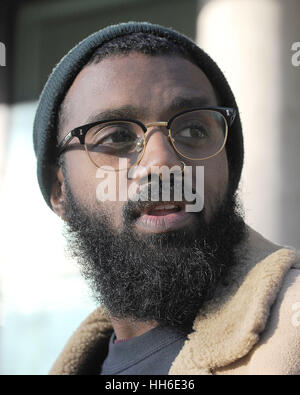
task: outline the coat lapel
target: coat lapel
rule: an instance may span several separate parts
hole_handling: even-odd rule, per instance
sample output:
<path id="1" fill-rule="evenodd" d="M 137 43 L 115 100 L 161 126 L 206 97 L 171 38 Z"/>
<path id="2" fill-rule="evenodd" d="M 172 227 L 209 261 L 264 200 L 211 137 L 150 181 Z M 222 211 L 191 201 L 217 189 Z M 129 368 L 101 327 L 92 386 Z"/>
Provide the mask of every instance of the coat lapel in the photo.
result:
<path id="1" fill-rule="evenodd" d="M 194 322 L 193 331 L 188 337 L 183 347 L 171 367 L 169 374 L 212 374 L 213 370 L 226 366 L 247 354 L 259 340 L 259 335 L 264 329 L 269 315 L 270 309 L 280 288 L 284 276 L 296 259 L 296 252 L 290 249 L 282 248 L 271 243 L 264 239 L 260 235 L 249 228 L 248 232 L 249 236 L 246 242 L 238 251 L 240 264 L 232 271 L 229 286 L 219 287 L 216 298 L 204 308 Z"/>
<path id="2" fill-rule="evenodd" d="M 109 338 L 112 331 L 112 326 L 107 314 L 102 308 L 98 308 L 84 320 L 72 336 L 55 362 L 49 373 L 51 375 L 81 375 L 90 374 L 99 375 L 101 370 L 101 366 L 107 354 Z"/>

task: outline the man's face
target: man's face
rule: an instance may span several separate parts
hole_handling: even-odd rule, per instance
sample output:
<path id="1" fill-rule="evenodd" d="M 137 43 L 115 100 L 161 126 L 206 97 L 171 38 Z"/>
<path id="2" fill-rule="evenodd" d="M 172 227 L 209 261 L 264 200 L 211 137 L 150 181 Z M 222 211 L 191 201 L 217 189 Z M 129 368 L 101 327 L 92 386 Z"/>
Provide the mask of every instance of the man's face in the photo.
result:
<path id="1" fill-rule="evenodd" d="M 189 212 L 170 225 L 162 226 L 160 219 L 147 226 L 147 221 L 139 221 L 145 215 L 139 202 L 130 201 L 97 201 L 96 191 L 100 180 L 96 176 L 97 169 L 84 150 L 72 149 L 64 153 L 64 167 L 58 171 L 58 182 L 53 190 L 51 201 L 54 209 L 67 223 L 69 248 L 79 261 L 83 275 L 88 279 L 96 297 L 107 309 L 114 318 L 129 318 L 140 321 L 156 321 L 161 324 L 180 327 L 190 327 L 199 309 L 212 295 L 217 284 L 226 274 L 229 267 L 235 263 L 234 248 L 244 237 L 244 222 L 236 209 L 235 198 L 228 195 L 228 164 L 225 150 L 205 161 L 190 161 L 179 156 L 168 140 L 165 128 L 155 126 L 150 131 L 146 149 L 140 164 L 149 174 L 152 166 L 176 166 L 183 160 L 188 167 L 204 166 L 204 210 L 197 213 Z M 189 61 L 177 56 L 149 56 L 134 53 L 127 55 L 109 57 L 96 64 L 88 65 L 79 73 L 66 96 L 64 104 L 64 115 L 60 130 L 59 142 L 73 128 L 96 120 L 105 112 L 114 112 L 127 118 L 140 120 L 145 124 L 160 121 L 166 121 L 177 112 L 197 106 L 216 106 L 217 102 L 213 87 L 201 70 Z M 146 176 L 137 170 L 133 179 L 128 179 L 128 187 Z M 139 207 L 139 216 L 133 215 Z M 71 144 L 78 144 L 75 138 Z"/>
<path id="2" fill-rule="evenodd" d="M 184 58 L 172 56 L 160 56 L 152 57 L 133 53 L 126 56 L 119 56 L 109 57 L 97 64 L 93 64 L 84 68 L 75 80 L 65 99 L 66 107 L 65 121 L 60 131 L 60 141 L 72 128 L 103 118 L 103 113 L 114 111 L 123 111 L 124 117 L 137 119 L 146 124 L 157 121 L 167 121 L 174 113 L 191 108 L 189 102 L 200 105 L 217 105 L 216 97 L 212 86 L 202 71 L 196 66 Z M 145 153 L 140 163 L 142 171 L 134 171 L 134 177 L 127 182 L 128 187 L 149 172 L 152 166 L 161 166 L 165 165 L 169 167 L 181 165 L 180 160 L 184 160 L 186 165 L 194 167 L 201 165 L 205 165 L 205 216 L 208 221 L 217 206 L 223 199 L 227 189 L 228 179 L 228 167 L 225 149 L 216 156 L 206 161 L 190 161 L 178 155 L 169 141 L 164 127 L 153 127 L 150 132 Z M 114 229 L 119 229 L 123 226 L 122 219 L 122 211 L 125 201 L 109 201 L 98 203 L 96 197 L 96 190 L 100 180 L 96 176 L 97 168 L 89 159 L 84 151 L 76 150 L 70 150 L 65 154 L 67 163 L 70 186 L 77 200 L 86 206 L 93 207 L 94 210 L 104 209 L 108 215 Z M 146 226 L 147 221 L 140 221 L 136 224 L 138 233 L 142 234 L 146 232 L 162 232 L 161 226 Z M 191 226 L 194 221 L 194 215 L 186 213 L 174 227 Z M 124 112 L 125 107 L 130 108 L 130 112 Z M 75 138 L 71 144 L 78 144 Z M 164 230 L 169 231 L 168 226 Z"/>

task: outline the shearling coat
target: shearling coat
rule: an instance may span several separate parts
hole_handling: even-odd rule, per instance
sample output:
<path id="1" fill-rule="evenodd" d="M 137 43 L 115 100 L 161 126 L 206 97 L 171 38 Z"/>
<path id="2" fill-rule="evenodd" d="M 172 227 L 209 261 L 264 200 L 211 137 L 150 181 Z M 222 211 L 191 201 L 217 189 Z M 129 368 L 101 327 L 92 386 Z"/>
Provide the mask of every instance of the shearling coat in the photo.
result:
<path id="1" fill-rule="evenodd" d="M 219 286 L 213 300 L 206 305 L 194 321 L 193 331 L 188 337 L 178 355 L 172 363 L 169 374 L 180 375 L 219 375 L 261 375 L 289 375 L 300 374 L 300 253 L 290 248 L 283 248 L 268 241 L 252 229 L 248 227 L 248 237 L 237 250 L 239 262 L 232 271 L 229 285 Z M 109 337 L 112 332 L 112 327 L 107 314 L 102 308 L 98 308 L 84 321 L 74 333 L 51 369 L 50 374 L 78 375 L 83 374 L 100 374 L 101 365 L 107 354 Z"/>

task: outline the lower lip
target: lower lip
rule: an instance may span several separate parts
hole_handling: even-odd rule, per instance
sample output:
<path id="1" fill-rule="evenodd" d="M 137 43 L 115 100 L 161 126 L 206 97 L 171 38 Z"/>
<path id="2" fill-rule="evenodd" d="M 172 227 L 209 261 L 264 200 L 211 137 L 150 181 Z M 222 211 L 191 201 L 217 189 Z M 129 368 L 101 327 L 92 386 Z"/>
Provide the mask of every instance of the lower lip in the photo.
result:
<path id="1" fill-rule="evenodd" d="M 146 232 L 157 233 L 171 231 L 178 229 L 182 227 L 190 224 L 193 218 L 192 213 L 187 212 L 183 209 L 176 212 L 165 213 L 159 212 L 158 211 L 157 215 L 143 214 L 137 219 L 136 223 L 136 227 L 140 230 Z"/>

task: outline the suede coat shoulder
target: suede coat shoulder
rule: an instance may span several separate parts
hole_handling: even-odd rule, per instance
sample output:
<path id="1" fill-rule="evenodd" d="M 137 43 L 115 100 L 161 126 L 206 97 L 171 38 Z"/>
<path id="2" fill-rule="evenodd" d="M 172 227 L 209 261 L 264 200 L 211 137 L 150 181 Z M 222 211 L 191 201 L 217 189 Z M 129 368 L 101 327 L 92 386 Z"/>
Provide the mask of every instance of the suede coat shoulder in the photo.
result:
<path id="1" fill-rule="evenodd" d="M 192 332 L 172 364 L 169 373 L 173 375 L 222 375 L 226 374 L 237 375 L 287 375 L 300 374 L 300 253 L 289 247 L 284 248 L 268 241 L 249 227 L 247 239 L 237 249 L 238 263 L 231 272 L 229 286 L 219 286 L 213 299 L 202 308 L 194 323 Z M 98 308 L 83 322 L 71 337 L 51 369 L 50 374 L 71 375 L 100 374 L 102 364 L 107 354 L 109 338 L 113 330 L 108 316 L 104 309 Z"/>

